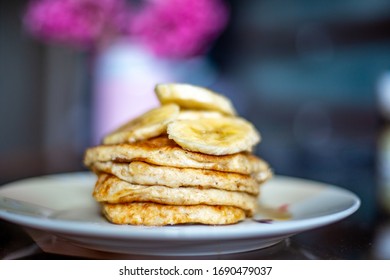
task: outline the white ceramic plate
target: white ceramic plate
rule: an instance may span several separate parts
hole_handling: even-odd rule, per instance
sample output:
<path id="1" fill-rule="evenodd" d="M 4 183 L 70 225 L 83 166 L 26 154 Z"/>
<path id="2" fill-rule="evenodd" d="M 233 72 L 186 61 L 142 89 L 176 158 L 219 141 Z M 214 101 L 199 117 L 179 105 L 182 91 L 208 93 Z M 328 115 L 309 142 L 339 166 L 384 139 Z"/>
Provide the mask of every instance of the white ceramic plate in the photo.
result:
<path id="1" fill-rule="evenodd" d="M 267 209 L 285 209 L 291 214 L 291 218 L 287 220 L 261 220 L 271 218 L 259 213 L 255 218 L 264 222 L 248 219 L 235 225 L 217 226 L 195 225 L 187 225 L 156 227 L 135 226 L 110 224 L 100 214 L 99 206 L 92 197 L 91 193 L 96 179 L 95 175 L 88 173 L 69 173 L 31 178 L 10 183 L 0 188 L 0 218 L 27 227 L 51 233 L 65 239 L 78 246 L 91 249 L 109 252 L 148 255 L 205 255 L 231 253 L 249 251 L 270 246 L 292 235 L 338 221 L 354 213 L 360 206 L 360 199 L 351 192 L 335 186 L 290 177 L 276 176 L 262 187 L 262 192 L 260 204 Z"/>

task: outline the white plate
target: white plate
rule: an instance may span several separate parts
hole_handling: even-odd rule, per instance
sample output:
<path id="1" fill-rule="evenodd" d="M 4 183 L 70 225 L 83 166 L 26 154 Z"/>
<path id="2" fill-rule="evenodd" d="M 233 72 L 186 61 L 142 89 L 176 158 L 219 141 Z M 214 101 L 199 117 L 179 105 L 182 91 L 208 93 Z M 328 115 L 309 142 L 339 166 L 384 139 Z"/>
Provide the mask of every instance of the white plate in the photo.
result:
<path id="1" fill-rule="evenodd" d="M 270 223 L 261 223 L 249 219 L 234 225 L 221 226 L 189 225 L 154 227 L 119 225 L 110 224 L 101 216 L 98 205 L 93 199 L 91 193 L 96 179 L 95 175 L 88 173 L 69 173 L 31 178 L 10 183 L 0 188 L 0 218 L 27 227 L 51 233 L 65 239 L 78 246 L 91 249 L 109 252 L 148 255 L 205 255 L 241 252 L 258 249 L 270 246 L 292 235 L 338 221 L 354 213 L 360 207 L 360 200 L 356 195 L 339 187 L 301 179 L 281 176 L 276 176 L 262 187 L 260 204 L 268 208 L 287 208 L 292 217 L 287 220 L 275 220 Z M 259 219 L 264 218 L 260 214 L 255 217 Z M 44 207 L 38 210 L 34 205 Z M 20 201 L 15 202 L 9 198 Z"/>

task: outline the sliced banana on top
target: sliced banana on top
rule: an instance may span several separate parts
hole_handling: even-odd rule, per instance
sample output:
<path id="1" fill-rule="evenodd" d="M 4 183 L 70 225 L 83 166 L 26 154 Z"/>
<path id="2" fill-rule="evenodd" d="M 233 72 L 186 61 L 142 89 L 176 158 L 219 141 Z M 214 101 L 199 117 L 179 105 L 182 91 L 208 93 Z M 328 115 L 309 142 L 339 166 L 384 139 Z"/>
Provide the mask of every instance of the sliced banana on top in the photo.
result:
<path id="1" fill-rule="evenodd" d="M 204 110 L 217 111 L 222 113 L 226 115 L 236 115 L 236 112 L 230 100 L 227 98 L 219 94 L 205 88 L 187 84 L 167 83 L 169 84 L 159 84 L 155 87 L 155 91 L 158 98 L 161 104 L 165 104 L 174 103 L 178 105 L 183 109 L 198 110 Z"/>
<path id="2" fill-rule="evenodd" d="M 130 143 L 147 139 L 158 136 L 166 132 L 167 128 L 167 124 L 174 120 L 178 117 L 179 113 L 179 106 L 175 104 L 169 104 L 151 110 L 132 120 L 120 127 L 116 130 L 106 136 L 103 140 L 103 144 L 109 144 Z"/>
<path id="3" fill-rule="evenodd" d="M 223 155 L 232 154 L 245 151 L 251 151 L 256 144 L 260 141 L 260 135 L 251 123 L 241 118 L 233 117 L 224 117 L 220 118 L 203 118 L 195 120 L 176 120 L 168 124 L 167 131 L 169 138 L 173 140 L 184 149 L 211 155 Z"/>
<path id="4" fill-rule="evenodd" d="M 221 118 L 225 116 L 222 113 L 215 111 L 194 110 L 193 110 L 181 110 L 177 119 L 186 120 L 196 120 L 202 118 Z"/>

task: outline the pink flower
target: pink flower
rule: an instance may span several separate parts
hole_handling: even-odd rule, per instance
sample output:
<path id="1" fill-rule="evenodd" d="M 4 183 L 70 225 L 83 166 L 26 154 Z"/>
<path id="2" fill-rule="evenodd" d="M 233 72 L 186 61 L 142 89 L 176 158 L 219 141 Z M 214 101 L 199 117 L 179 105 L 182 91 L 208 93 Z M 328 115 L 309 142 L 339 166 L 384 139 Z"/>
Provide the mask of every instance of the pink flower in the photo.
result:
<path id="1" fill-rule="evenodd" d="M 129 11 L 130 4 L 125 0 L 31 0 L 24 16 L 24 23 L 27 29 L 35 36 L 49 42 L 56 42 L 84 48 L 92 48 L 119 35 L 128 35 L 143 43 L 157 55 L 175 58 L 184 58 L 203 54 L 224 28 L 228 19 L 228 11 L 222 0 L 147 0 L 139 2 L 144 5 L 138 10 L 134 7 Z"/>
<path id="2" fill-rule="evenodd" d="M 131 34 L 143 42 L 159 56 L 182 58 L 189 57 L 201 54 L 205 52 L 210 44 L 219 34 L 223 29 L 227 23 L 228 17 L 228 11 L 222 0 L 151 0 L 147 4 L 139 13 L 134 15 L 130 25 Z"/>
<path id="3" fill-rule="evenodd" d="M 62 43 L 84 48 L 90 48 L 99 40 L 107 34 L 115 34 L 122 31 L 127 15 L 126 13 L 125 0 L 33 0 L 28 4 L 24 19 L 24 23 L 27 29 L 34 35 L 47 41 Z"/>

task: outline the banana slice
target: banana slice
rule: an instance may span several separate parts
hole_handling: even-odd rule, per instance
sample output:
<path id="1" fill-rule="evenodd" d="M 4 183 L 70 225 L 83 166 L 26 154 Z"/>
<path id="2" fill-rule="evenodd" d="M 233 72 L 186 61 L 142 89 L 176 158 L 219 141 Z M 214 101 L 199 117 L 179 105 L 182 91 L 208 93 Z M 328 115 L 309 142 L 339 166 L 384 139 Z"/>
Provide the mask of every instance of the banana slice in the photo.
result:
<path id="1" fill-rule="evenodd" d="M 260 141 L 260 135 L 251 123 L 241 118 L 229 117 L 224 117 L 220 118 L 205 118 L 194 120 L 176 120 L 168 124 L 167 131 L 169 139 L 172 139 L 180 146 L 184 149 L 196 152 L 213 155 L 223 155 L 232 154 L 244 151 L 251 151 L 256 144 Z"/>
<path id="2" fill-rule="evenodd" d="M 216 111 L 207 111 L 201 110 L 203 111 L 197 110 L 180 110 L 180 111 L 179 115 L 177 119 L 184 120 L 196 120 L 202 118 L 221 118 L 225 116 L 221 113 Z"/>
<path id="3" fill-rule="evenodd" d="M 200 87 L 187 84 L 178 84 L 172 83 L 170 84 L 159 84 L 155 87 L 155 91 L 158 98 L 161 104 L 175 103 L 179 105 L 183 109 L 218 111 L 226 115 L 236 115 L 236 112 L 230 100 L 223 96 L 205 88 Z"/>
<path id="4" fill-rule="evenodd" d="M 177 118 L 179 114 L 179 106 L 175 104 L 169 104 L 150 110 L 144 114 L 130 121 L 117 129 L 113 132 L 107 135 L 103 140 L 103 144 L 111 144 L 130 143 L 147 139 L 158 136 L 166 132 L 167 124 Z"/>

